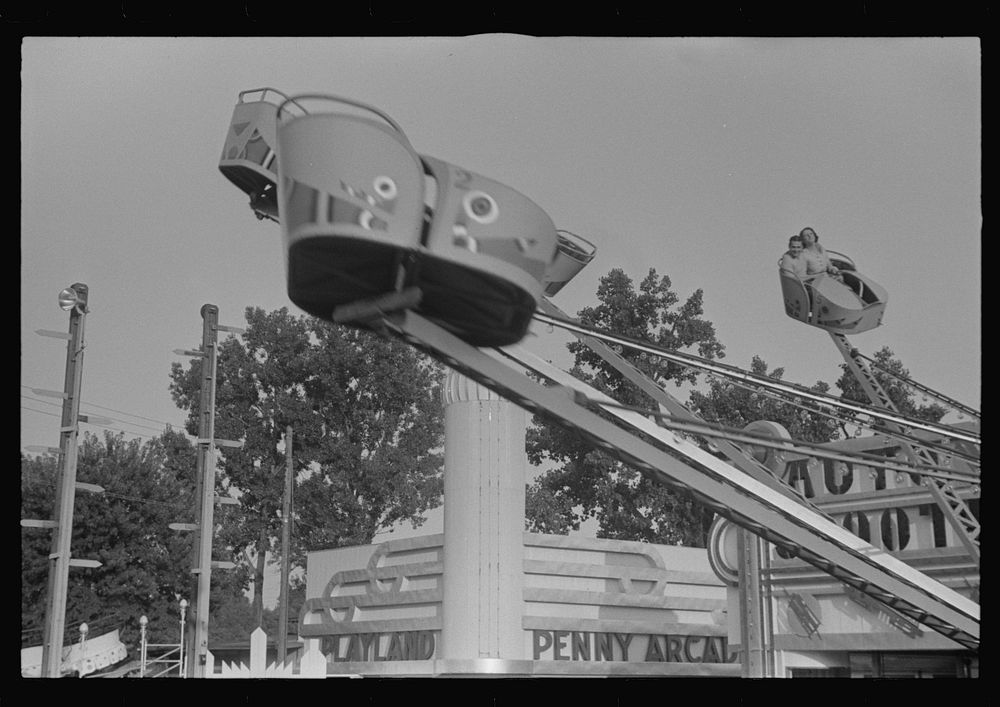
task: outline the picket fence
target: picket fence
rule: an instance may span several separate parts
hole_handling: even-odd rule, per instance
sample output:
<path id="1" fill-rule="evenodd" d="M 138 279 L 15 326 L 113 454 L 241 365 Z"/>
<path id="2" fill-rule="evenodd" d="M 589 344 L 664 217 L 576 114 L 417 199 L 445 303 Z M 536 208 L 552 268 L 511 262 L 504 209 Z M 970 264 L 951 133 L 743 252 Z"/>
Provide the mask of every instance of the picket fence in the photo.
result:
<path id="1" fill-rule="evenodd" d="M 218 673 L 215 668 L 215 659 L 211 651 L 207 653 L 205 676 L 214 678 L 327 678 L 327 659 L 317 648 L 309 648 L 314 642 L 308 641 L 306 651 L 297 662 L 292 656 L 280 663 L 276 662 L 268 665 L 266 661 L 267 650 L 267 635 L 259 626 L 250 636 L 250 665 L 237 661 L 229 662 L 221 660 Z"/>

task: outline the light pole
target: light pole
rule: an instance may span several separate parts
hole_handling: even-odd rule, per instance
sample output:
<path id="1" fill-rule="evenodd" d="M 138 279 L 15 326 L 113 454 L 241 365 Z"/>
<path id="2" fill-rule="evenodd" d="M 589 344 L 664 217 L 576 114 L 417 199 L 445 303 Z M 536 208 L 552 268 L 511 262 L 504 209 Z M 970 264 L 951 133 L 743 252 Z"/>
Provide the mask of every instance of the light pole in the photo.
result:
<path id="1" fill-rule="evenodd" d="M 285 443 L 286 468 L 282 510 L 281 571 L 280 575 L 279 610 L 277 657 L 279 663 L 283 665 L 287 654 L 287 637 L 289 593 L 288 585 L 289 579 L 289 563 L 291 520 L 291 504 L 293 489 L 293 456 L 292 452 L 293 434 L 293 427 L 289 424 L 286 428 Z"/>
<path id="2" fill-rule="evenodd" d="M 76 283 L 59 294 L 59 306 L 70 314 L 60 435 L 60 454 L 62 462 L 62 471 L 57 481 L 54 521 L 55 525 L 49 562 L 45 626 L 43 642 L 42 677 L 59 677 L 61 669 L 69 570 L 71 558 L 71 544 L 76 482 L 78 422 L 84 346 L 84 331 L 89 291 L 84 283 Z"/>
<path id="3" fill-rule="evenodd" d="M 144 678 L 146 671 L 147 645 L 147 629 L 148 619 L 144 614 L 139 618 L 140 628 L 140 678 Z"/>
<path id="4" fill-rule="evenodd" d="M 184 661 L 185 627 L 186 613 L 189 602 L 185 599 L 181 599 L 179 603 L 180 609 L 180 631 L 179 654 L 179 673 L 181 678 L 187 678 L 187 673 Z"/>
<path id="5" fill-rule="evenodd" d="M 87 636 L 89 631 L 88 625 L 84 621 L 79 627 L 80 637 L 81 655 L 79 661 L 78 677 L 84 677 L 83 672 L 86 668 L 86 654 L 87 650 L 86 645 Z"/>

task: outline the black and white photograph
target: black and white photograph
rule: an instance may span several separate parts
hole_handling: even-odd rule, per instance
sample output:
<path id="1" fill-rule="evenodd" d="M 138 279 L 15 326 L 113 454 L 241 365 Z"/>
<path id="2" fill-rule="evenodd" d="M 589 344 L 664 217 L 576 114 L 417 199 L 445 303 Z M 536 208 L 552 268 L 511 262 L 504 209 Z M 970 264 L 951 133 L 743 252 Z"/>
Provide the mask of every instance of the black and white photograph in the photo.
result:
<path id="1" fill-rule="evenodd" d="M 980 632 L 980 478 L 982 367 L 982 39 L 972 36 L 543 36 L 499 32 L 453 36 L 26 36 L 20 38 L 20 678 L 236 679 L 345 679 L 404 685 L 412 678 L 576 679 L 979 678 Z"/>

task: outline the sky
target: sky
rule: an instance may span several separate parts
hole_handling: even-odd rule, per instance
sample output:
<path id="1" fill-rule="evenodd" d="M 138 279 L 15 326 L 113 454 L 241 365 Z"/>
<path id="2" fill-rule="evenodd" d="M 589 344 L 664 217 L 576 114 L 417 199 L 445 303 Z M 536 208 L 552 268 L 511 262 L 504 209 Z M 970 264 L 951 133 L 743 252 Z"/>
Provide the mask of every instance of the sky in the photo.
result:
<path id="1" fill-rule="evenodd" d="M 288 93 L 333 93 L 376 105 L 402 125 L 415 149 L 508 184 L 541 205 L 558 225 L 595 243 L 598 257 L 552 300 L 570 315 L 593 303 L 599 277 L 619 267 L 637 282 L 652 268 L 668 276 L 682 298 L 702 288 L 706 314 L 726 348 L 726 363 L 746 368 L 754 354 L 785 370 L 785 380 L 805 384 L 838 378 L 840 356 L 826 334 L 784 316 L 775 265 L 792 233 L 812 225 L 825 246 L 847 254 L 890 294 L 883 326 L 851 339 L 864 354 L 889 346 L 917 380 L 977 408 L 981 402 L 981 55 L 977 38 L 573 38 L 482 35 L 466 37 L 316 38 L 27 37 L 23 40 L 21 78 L 21 445 L 58 445 L 59 400 L 37 396 L 30 388 L 62 390 L 65 342 L 35 334 L 36 329 L 66 331 L 68 316 L 55 304 L 59 290 L 77 281 L 90 286 L 81 410 L 113 420 L 109 428 L 147 437 L 184 420 L 168 393 L 170 363 L 187 361 L 172 351 L 200 344 L 202 304 L 217 304 L 222 325 L 241 326 L 246 306 L 287 307 L 279 225 L 254 218 L 243 195 L 216 168 L 238 92 L 268 86 Z M 539 332 L 531 344 L 559 363 L 566 337 Z"/>
<path id="2" fill-rule="evenodd" d="M 255 219 L 243 194 L 220 174 L 217 163 L 239 91 L 270 86 L 287 94 L 332 93 L 377 106 L 401 124 L 415 149 L 509 185 L 541 205 L 557 225 L 593 242 L 598 256 L 552 300 L 568 314 L 593 304 L 599 277 L 619 267 L 638 283 L 651 268 L 669 277 L 682 300 L 699 288 L 704 291 L 704 317 L 713 322 L 729 363 L 747 369 L 754 354 L 785 370 L 785 380 L 806 385 L 839 378 L 841 357 L 826 333 L 785 317 L 776 266 L 791 234 L 811 225 L 826 247 L 846 254 L 890 294 L 882 327 L 851 338 L 863 354 L 888 345 L 918 381 L 978 409 L 981 402 L 981 47 L 977 38 L 591 38 L 481 35 L 468 37 L 316 38 L 27 37 L 21 53 L 20 446 L 58 446 L 60 403 L 31 389 L 62 390 L 66 342 L 34 333 L 39 329 L 66 331 L 69 316 L 56 305 L 59 291 L 77 281 L 90 287 L 80 411 L 111 420 L 86 431 L 110 429 L 146 439 L 185 420 L 168 391 L 171 362 L 188 362 L 172 350 L 200 345 L 202 304 L 216 304 L 222 325 L 242 326 L 246 306 L 298 311 L 286 297 L 279 224 Z M 557 363 L 568 364 L 567 337 L 538 327 L 527 345 Z"/>

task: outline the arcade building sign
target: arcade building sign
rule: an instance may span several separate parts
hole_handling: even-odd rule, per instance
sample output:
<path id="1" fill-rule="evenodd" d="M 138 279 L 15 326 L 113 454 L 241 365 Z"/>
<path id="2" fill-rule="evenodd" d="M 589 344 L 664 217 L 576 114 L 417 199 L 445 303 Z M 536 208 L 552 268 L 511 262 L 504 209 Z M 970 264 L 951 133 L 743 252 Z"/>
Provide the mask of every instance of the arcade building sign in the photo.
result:
<path id="1" fill-rule="evenodd" d="M 530 631 L 532 660 L 611 662 L 732 663 L 738 661 L 738 654 L 729 654 L 726 636 L 658 634 L 640 634 L 613 632 L 592 632 L 561 630 L 536 630 Z M 323 636 L 320 648 L 330 662 L 366 662 L 427 660 L 435 658 L 436 641 L 434 630 L 379 633 L 365 633 Z"/>
<path id="2" fill-rule="evenodd" d="M 638 662 L 715 663 L 735 662 L 738 658 L 737 654 L 729 656 L 726 636 L 616 633 L 606 632 L 586 632 L 563 630 L 532 630 L 532 656 L 534 660 L 609 661 Z"/>
<path id="3" fill-rule="evenodd" d="M 427 660 L 434 657 L 435 649 L 435 632 L 426 630 L 420 631 L 401 631 L 385 633 L 364 633 L 324 636 L 321 642 L 321 650 L 329 662 L 361 662 Z"/>

